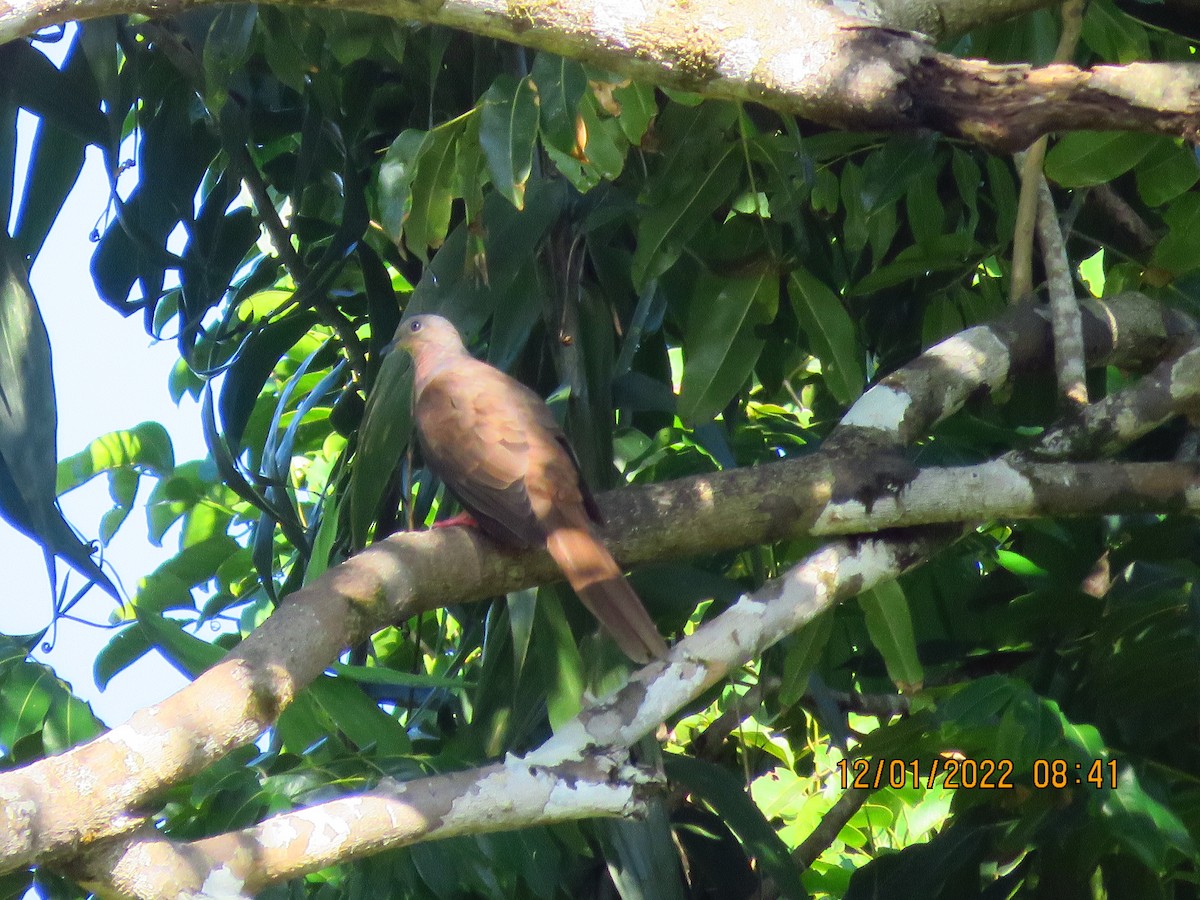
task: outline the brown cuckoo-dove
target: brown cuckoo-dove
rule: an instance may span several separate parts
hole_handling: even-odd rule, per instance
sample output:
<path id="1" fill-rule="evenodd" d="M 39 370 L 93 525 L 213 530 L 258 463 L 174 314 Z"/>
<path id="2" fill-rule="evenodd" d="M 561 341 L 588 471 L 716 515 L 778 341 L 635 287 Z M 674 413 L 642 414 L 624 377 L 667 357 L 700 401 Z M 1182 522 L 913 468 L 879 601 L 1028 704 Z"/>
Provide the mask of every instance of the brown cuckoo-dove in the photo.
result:
<path id="1" fill-rule="evenodd" d="M 652 620 L 592 525 L 601 521 L 599 511 L 583 480 L 569 443 L 540 396 L 499 370 L 470 356 L 453 324 L 437 315 L 416 315 L 401 322 L 393 344 L 410 352 L 415 366 L 413 397 L 414 418 L 425 459 L 487 535 L 503 544 L 518 547 L 544 545 L 582 601 L 631 659 L 641 663 L 663 656 L 668 649 Z"/>

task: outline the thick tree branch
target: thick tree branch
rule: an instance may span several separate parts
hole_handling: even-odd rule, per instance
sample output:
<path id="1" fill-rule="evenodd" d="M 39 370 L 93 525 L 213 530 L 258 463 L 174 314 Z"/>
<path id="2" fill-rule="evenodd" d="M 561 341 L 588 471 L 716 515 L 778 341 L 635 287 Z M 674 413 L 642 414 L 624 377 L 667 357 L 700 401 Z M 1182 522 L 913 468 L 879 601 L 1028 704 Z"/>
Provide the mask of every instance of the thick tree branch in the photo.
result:
<path id="1" fill-rule="evenodd" d="M 390 0 L 345 0 L 338 8 L 449 26 L 578 59 L 657 84 L 692 90 L 714 98 L 759 102 L 778 111 L 845 128 L 902 130 L 933 129 L 966 137 L 996 149 L 1019 150 L 1047 131 L 1076 129 L 1135 130 L 1197 138 L 1200 119 L 1200 64 L 1143 63 L 1081 70 L 1073 66 L 999 66 L 980 61 L 966 61 L 938 52 L 929 39 L 902 29 L 906 23 L 852 17 L 819 0 L 652 0 L 620 5 L 602 0 L 565 0 L 549 5 L 478 0 L 446 0 L 437 4 Z M 172 14 L 211 4 L 215 0 L 0 0 L 0 44 L 65 21 L 122 13 Z"/>
<path id="2" fill-rule="evenodd" d="M 156 836 L 131 840 L 89 865 L 91 877 L 134 898 L 190 895 L 220 877 L 223 896 L 240 897 L 276 881 L 317 870 L 332 862 L 435 836 L 483 832 L 531 824 L 530 814 L 545 810 L 539 821 L 560 821 L 585 815 L 589 797 L 543 774 L 593 759 L 629 746 L 736 669 L 831 606 L 913 566 L 946 541 L 961 533 L 960 527 L 911 530 L 904 534 L 836 541 L 818 551 L 780 578 L 773 579 L 677 644 L 666 659 L 641 668 L 616 692 L 590 705 L 537 750 L 499 766 L 416 782 L 415 797 L 431 797 L 426 808 L 418 807 L 389 787 L 384 797 L 375 792 L 279 816 L 244 831 L 173 847 Z M 496 803 L 492 790 L 505 780 L 499 769 L 528 784 L 533 800 L 531 805 L 510 797 Z M 633 805 L 634 786 L 613 792 L 614 804 L 593 803 L 606 815 L 620 811 L 621 802 Z M 426 812 L 435 816 L 432 823 L 422 821 Z M 618 769 L 611 761 L 601 768 Z"/>
<path id="3" fill-rule="evenodd" d="M 625 751 L 597 752 L 581 748 L 578 757 L 545 766 L 517 756 L 487 767 L 404 782 L 388 779 L 369 791 L 269 818 L 253 827 L 190 842 L 175 842 L 148 828 L 126 842 L 104 845 L 70 866 L 79 882 L 132 898 L 203 896 L 227 898 L 251 897 L 270 885 L 362 856 L 429 840 L 602 816 L 643 817 L 650 796 L 662 790 L 661 779 L 646 770 L 630 765 Z"/>
<path id="4" fill-rule="evenodd" d="M 165 787 L 196 773 L 236 747 L 252 741 L 343 649 L 386 624 L 450 602 L 471 600 L 554 579 L 557 575 L 546 553 L 508 554 L 468 529 L 442 529 L 431 533 L 394 535 L 330 571 L 285 600 L 280 609 L 218 664 L 164 703 L 137 713 L 129 722 L 79 748 L 0 775 L 0 870 L 65 856 L 92 842 L 131 831 L 141 820 L 135 812 Z M 808 532 L 830 505 L 860 503 L 897 493 L 878 473 L 888 473 L 886 460 L 873 470 L 858 455 L 843 461 L 835 454 L 838 443 L 857 449 L 886 434 L 888 443 L 905 443 L 923 435 L 979 390 L 1000 388 L 1012 374 L 1049 358 L 1047 324 L 1034 310 L 1023 309 L 992 326 L 980 326 L 953 337 L 873 388 L 852 409 L 831 451 L 802 459 L 616 492 L 604 498 L 612 549 L 627 564 L 767 542 Z M 1171 344 L 1171 334 L 1188 329 L 1189 322 L 1134 296 L 1086 306 L 1085 336 L 1091 360 L 1152 358 Z M 673 707 L 658 705 L 654 714 L 668 715 Z"/>

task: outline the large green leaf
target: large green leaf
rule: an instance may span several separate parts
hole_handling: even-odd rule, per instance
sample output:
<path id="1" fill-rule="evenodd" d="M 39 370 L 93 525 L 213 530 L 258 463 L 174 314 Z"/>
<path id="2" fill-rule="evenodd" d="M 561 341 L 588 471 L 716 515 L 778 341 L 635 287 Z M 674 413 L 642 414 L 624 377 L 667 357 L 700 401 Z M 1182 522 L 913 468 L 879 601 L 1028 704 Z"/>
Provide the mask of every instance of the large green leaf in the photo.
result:
<path id="1" fill-rule="evenodd" d="M 864 612 L 871 641 L 883 657 L 889 675 L 896 684 L 907 691 L 918 689 L 924 680 L 924 672 L 918 656 L 912 621 L 904 591 L 894 579 L 880 584 L 860 594 L 858 600 Z"/>
<path id="2" fill-rule="evenodd" d="M 518 210 L 523 208 L 527 180 L 530 173 L 533 147 L 537 136 L 539 113 L 539 97 L 537 84 L 528 76 L 518 81 L 510 76 L 500 76 L 484 94 L 480 102 L 481 123 L 479 137 L 494 185 Z"/>
<path id="3" fill-rule="evenodd" d="M 84 450 L 58 462 L 56 490 L 60 495 L 78 487 L 97 475 L 124 467 L 138 467 L 161 478 L 170 475 L 174 468 L 174 454 L 171 439 L 165 428 L 157 422 L 143 422 L 131 429 L 111 432 L 92 441 Z"/>
<path id="4" fill-rule="evenodd" d="M 61 115 L 41 117 L 34 136 L 21 204 L 13 236 L 26 256 L 36 258 L 68 194 L 73 187 L 82 169 L 88 139 L 79 134 L 92 126 L 70 128 L 63 123 Z M 81 49 L 82 34 L 78 34 L 67 54 L 61 70 L 62 92 L 98 102 L 97 91 L 87 59 Z M 90 120 L 95 109 L 85 113 L 75 112 Z"/>
<path id="5" fill-rule="evenodd" d="M 1200 178 L 1200 163 L 1193 148 L 1167 137 L 1147 138 L 1154 146 L 1136 168 L 1135 173 L 1138 190 L 1144 202 L 1151 206 L 1159 206 L 1172 200 L 1195 185 Z"/>
<path id="6" fill-rule="evenodd" d="M 27 278 L 24 263 L 14 242 L 0 230 L 0 513 L 9 523 L 43 545 L 52 582 L 56 582 L 53 558 L 59 556 L 114 597 L 119 596 L 116 588 L 91 557 L 91 549 L 75 533 L 58 510 L 56 489 L 57 457 L 56 441 L 57 419 L 49 338 Z"/>
<path id="7" fill-rule="evenodd" d="M 587 88 L 587 77 L 580 63 L 541 51 L 534 62 L 530 76 L 536 86 L 539 99 L 540 130 L 544 142 L 550 145 L 563 154 L 569 154 L 574 151 L 577 137 L 576 126 L 580 101 Z"/>
<path id="8" fill-rule="evenodd" d="M 669 152 L 641 200 L 645 211 L 638 219 L 637 246 L 631 266 L 631 275 L 635 290 L 641 291 L 650 280 L 659 276 L 675 262 L 682 248 L 720 204 L 731 195 L 737 183 L 736 173 L 742 164 L 733 144 L 719 141 L 718 136 L 736 121 L 736 109 L 730 105 L 704 105 L 689 109 L 673 108 L 664 113 L 660 122 L 664 138 L 670 139 Z"/>
<path id="9" fill-rule="evenodd" d="M 1187 193 L 1177 198 L 1164 213 L 1163 217 L 1168 227 L 1168 233 L 1155 248 L 1153 258 L 1154 264 L 1175 274 L 1193 271 L 1200 267 L 1200 193 Z"/>
<path id="10" fill-rule="evenodd" d="M 809 343 L 809 349 L 821 362 L 825 382 L 833 396 L 842 404 L 849 405 L 861 394 L 865 383 L 864 356 L 855 325 L 839 298 L 828 286 L 802 267 L 797 266 L 790 275 L 787 286 L 789 300 Z"/>
<path id="11" fill-rule="evenodd" d="M 689 423 L 702 423 L 715 417 L 743 386 L 753 370 L 764 343 L 755 329 L 772 321 L 778 310 L 779 274 L 769 266 L 763 266 L 756 274 L 734 278 L 726 278 L 705 274 L 698 279 L 689 314 L 688 327 L 684 340 L 685 366 L 680 389 L 679 416 Z"/>
<path id="12" fill-rule="evenodd" d="M 52 673 L 46 667 L 36 663 L 26 662 L 10 669 L 0 680 L 0 746 L 10 752 L 18 741 L 41 730 L 45 718 L 50 708 L 57 686 Z"/>
<path id="13" fill-rule="evenodd" d="M 1176 812 L 1168 805 L 1150 794 L 1143 786 L 1141 780 L 1131 767 L 1126 766 L 1120 773 L 1116 789 L 1109 792 L 1102 805 L 1104 816 L 1110 820 L 1113 835 L 1146 865 L 1160 870 L 1171 853 L 1180 853 L 1190 857 L 1196 853 L 1195 842 L 1187 827 Z"/>
<path id="14" fill-rule="evenodd" d="M 1081 131 L 1068 133 L 1053 146 L 1046 156 L 1045 171 L 1047 177 L 1061 186 L 1070 188 L 1091 186 L 1108 182 L 1133 168 L 1150 152 L 1154 144 L 1142 135 L 1122 132 L 1093 132 Z"/>
<path id="15" fill-rule="evenodd" d="M 415 162 L 415 172 L 411 185 L 411 201 L 403 226 L 404 242 L 411 251 L 423 260 L 428 260 L 428 250 L 441 247 L 448 231 L 457 178 L 456 165 L 457 158 L 456 147 L 463 130 L 463 122 L 455 121 L 434 129 L 425 136 Z"/>
<path id="16" fill-rule="evenodd" d="M 80 140 L 88 143 L 103 144 L 108 136 L 107 124 L 99 107 L 99 95 L 88 67 L 77 63 L 66 67 L 61 71 L 43 54 L 26 41 L 14 40 L 0 46 L 0 70 L 6 73 L 0 84 L 0 94 L 42 118 L 48 119 Z"/>

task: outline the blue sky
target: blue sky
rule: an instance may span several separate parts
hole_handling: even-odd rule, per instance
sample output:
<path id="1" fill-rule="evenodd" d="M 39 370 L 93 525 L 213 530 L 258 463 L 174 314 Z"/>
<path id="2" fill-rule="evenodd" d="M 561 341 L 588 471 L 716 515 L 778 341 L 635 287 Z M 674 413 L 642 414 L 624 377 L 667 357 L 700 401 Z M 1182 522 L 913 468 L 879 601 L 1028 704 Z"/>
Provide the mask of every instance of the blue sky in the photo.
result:
<path id="1" fill-rule="evenodd" d="M 58 406 L 58 448 L 60 458 L 76 453 L 101 434 L 151 419 L 163 423 L 173 439 L 177 463 L 206 455 L 196 407 L 187 397 L 177 409 L 167 392 L 167 376 L 177 357 L 173 343 L 154 343 L 144 331 L 140 315 L 126 319 L 99 300 L 88 270 L 93 245 L 88 238 L 106 210 L 108 186 L 99 152 L 93 150 L 32 271 L 31 282 L 50 335 Z M 111 726 L 124 721 L 134 710 L 169 695 L 185 683 L 184 678 L 157 655 L 149 656 L 116 677 L 102 694 L 91 677 L 94 658 L 115 632 L 63 621 L 51 652 L 38 654 Z M 0 604 L 0 631 L 11 635 L 42 630 L 50 620 L 50 590 L 40 548 L 0 520 L 0 553 L 8 588 Z M 168 532 L 162 549 L 151 547 L 146 536 L 144 504 L 154 479 L 144 478 L 136 507 L 105 554 L 130 594 L 140 578 L 177 550 L 178 531 Z M 112 505 L 103 476 L 61 499 L 68 519 L 87 540 L 96 538 L 100 516 Z M 88 621 L 108 623 L 114 601 L 96 589 L 74 611 Z M 23 169 L 36 120 L 23 112 L 18 125 L 18 173 Z M 43 48 L 57 62 L 69 41 Z M 70 570 L 60 562 L 59 579 Z M 71 584 L 79 587 L 80 579 L 72 573 Z"/>

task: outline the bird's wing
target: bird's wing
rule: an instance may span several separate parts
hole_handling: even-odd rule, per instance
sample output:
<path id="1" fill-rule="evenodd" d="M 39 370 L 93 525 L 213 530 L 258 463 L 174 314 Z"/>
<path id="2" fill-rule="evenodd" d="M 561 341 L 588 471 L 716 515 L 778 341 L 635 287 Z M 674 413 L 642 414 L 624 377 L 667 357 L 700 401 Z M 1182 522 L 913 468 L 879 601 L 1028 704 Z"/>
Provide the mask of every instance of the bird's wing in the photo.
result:
<path id="1" fill-rule="evenodd" d="M 538 438 L 536 419 L 531 422 L 527 404 L 519 392 L 527 390 L 498 371 L 482 364 L 468 364 L 439 375 L 426 386 L 417 399 L 414 410 L 425 459 L 469 512 L 495 537 L 510 544 L 526 545 L 541 542 L 545 537 L 532 510 L 526 483 L 530 467 L 531 445 Z"/>

